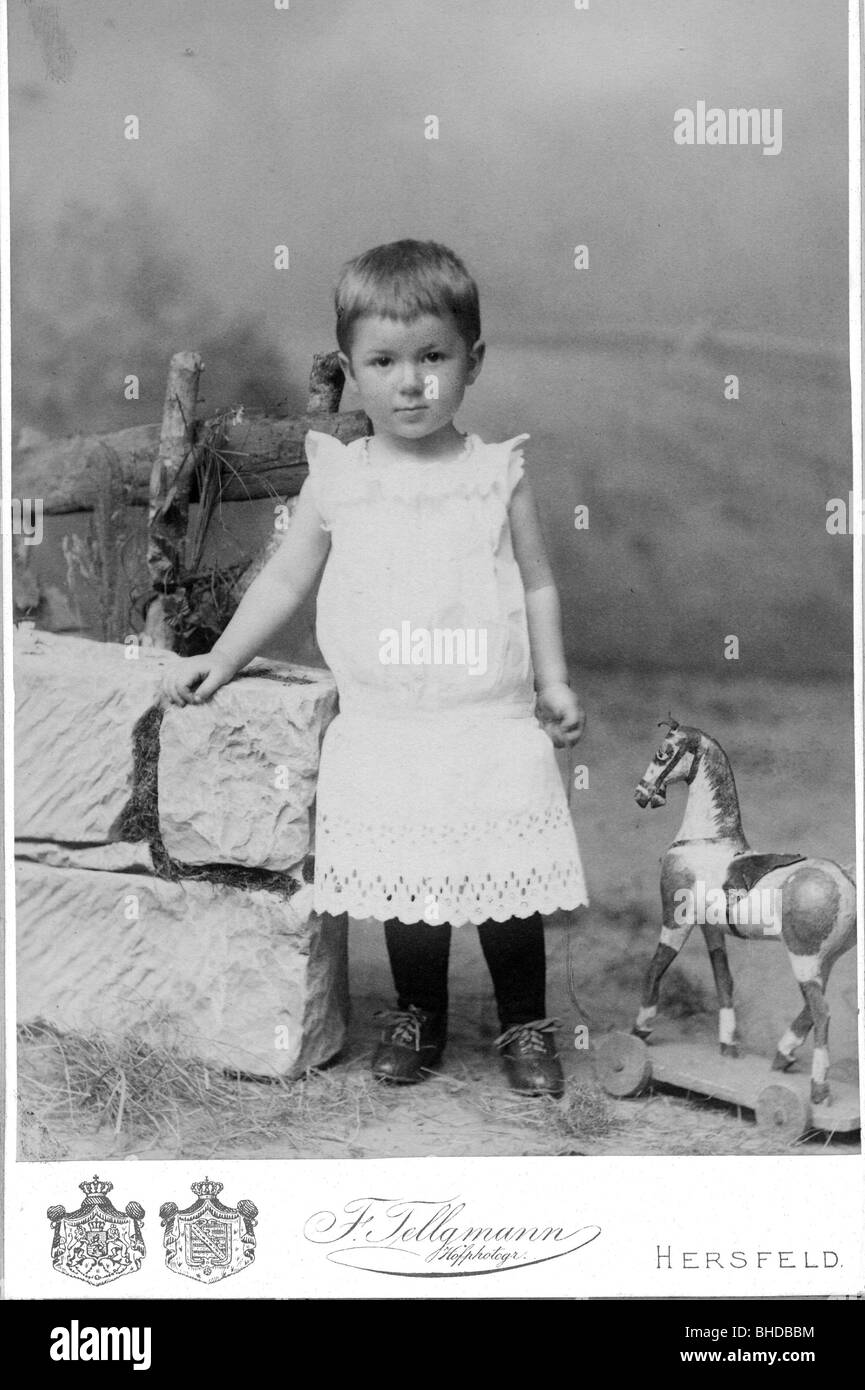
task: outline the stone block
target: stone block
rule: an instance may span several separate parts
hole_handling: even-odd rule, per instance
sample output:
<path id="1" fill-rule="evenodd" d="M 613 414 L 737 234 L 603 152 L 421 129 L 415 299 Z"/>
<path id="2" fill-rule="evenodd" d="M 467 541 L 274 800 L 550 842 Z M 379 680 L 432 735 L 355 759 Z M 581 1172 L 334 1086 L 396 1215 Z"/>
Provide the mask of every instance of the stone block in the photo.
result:
<path id="1" fill-rule="evenodd" d="M 288 869 L 302 859 L 312 846 L 312 805 L 315 796 L 321 740 L 336 710 L 336 687 L 329 673 L 291 664 L 257 662 L 201 705 L 168 706 L 161 723 L 158 774 L 159 826 L 165 848 L 173 859 L 191 864 L 224 863 L 275 870 Z M 267 670 L 272 675 L 253 674 Z"/>
<path id="2" fill-rule="evenodd" d="M 110 828 L 131 794 L 133 769 L 133 727 L 141 715 L 156 702 L 166 663 L 178 659 L 165 649 L 126 646 L 40 631 L 14 643 L 15 731 L 15 834 L 19 837 L 77 843 L 106 843 L 111 839 Z"/>
<path id="3" fill-rule="evenodd" d="M 312 847 L 312 815 L 321 740 L 337 706 L 336 686 L 328 672 L 291 663 L 257 659 L 203 706 L 167 706 L 160 690 L 164 671 L 180 658 L 164 649 L 100 642 L 39 631 L 15 640 L 16 747 L 15 832 L 20 840 L 101 846 L 116 839 L 115 823 L 133 794 L 135 724 L 150 707 L 165 705 L 159 733 L 158 812 L 165 848 L 173 859 L 192 864 L 224 863 L 283 871 L 298 863 Z"/>
<path id="4" fill-rule="evenodd" d="M 261 1075 L 294 1077 L 333 1058 L 344 1044 L 347 1017 L 346 919 L 320 917 L 312 911 L 312 885 L 303 885 L 289 900 L 266 889 L 242 890 L 192 879 L 177 884 L 142 874 L 57 867 L 20 859 L 16 863 L 17 962 L 19 1020 L 28 1024 L 40 1019 L 59 1029 L 116 1038 L 130 1033 L 152 1044 L 170 1045 L 221 1068 Z"/>
<path id="5" fill-rule="evenodd" d="M 32 861 L 56 867 L 88 869 L 116 872 L 155 874 L 155 867 L 150 847 L 146 842 L 131 842 L 119 841 L 114 843 L 90 845 L 82 847 L 45 841 L 24 839 L 15 841 L 15 859 Z"/>

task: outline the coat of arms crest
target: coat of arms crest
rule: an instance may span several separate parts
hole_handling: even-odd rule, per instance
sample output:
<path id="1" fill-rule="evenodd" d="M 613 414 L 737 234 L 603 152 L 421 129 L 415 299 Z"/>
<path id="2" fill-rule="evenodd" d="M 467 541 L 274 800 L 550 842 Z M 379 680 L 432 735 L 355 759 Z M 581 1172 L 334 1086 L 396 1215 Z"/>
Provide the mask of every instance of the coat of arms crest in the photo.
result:
<path id="1" fill-rule="evenodd" d="M 175 1202 L 162 1204 L 159 1213 L 165 1229 L 164 1240 L 167 1267 L 178 1273 L 205 1283 L 214 1283 L 249 1266 L 254 1261 L 256 1239 L 254 1233 L 258 1209 L 253 1202 L 243 1198 L 234 1209 L 225 1205 L 217 1197 L 224 1185 L 206 1178 L 202 1181 L 191 1184 L 191 1189 L 196 1195 L 196 1201 L 186 1209 L 179 1209 Z"/>
<path id="2" fill-rule="evenodd" d="M 63 1205 L 51 1205 L 46 1213 L 54 1231 L 51 1250 L 52 1265 L 56 1271 L 95 1285 L 101 1285 L 138 1270 L 145 1255 L 145 1246 L 141 1235 L 144 1213 L 143 1207 L 137 1202 L 129 1202 L 123 1213 L 115 1208 L 108 1195 L 114 1185 L 95 1176 L 78 1185 L 85 1195 L 80 1207 L 68 1213 Z"/>

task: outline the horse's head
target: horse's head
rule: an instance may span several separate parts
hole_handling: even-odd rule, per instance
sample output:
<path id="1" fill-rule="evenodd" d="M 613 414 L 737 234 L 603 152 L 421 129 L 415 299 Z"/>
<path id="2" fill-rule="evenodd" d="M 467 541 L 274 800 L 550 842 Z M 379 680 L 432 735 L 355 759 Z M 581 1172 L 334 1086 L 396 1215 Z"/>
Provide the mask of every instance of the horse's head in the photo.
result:
<path id="1" fill-rule="evenodd" d="M 659 727 L 666 725 L 668 732 L 661 742 L 653 758 L 635 789 L 635 799 L 641 808 L 648 806 L 655 808 L 665 804 L 667 784 L 679 781 L 690 783 L 696 770 L 697 761 L 704 736 L 700 730 L 687 726 L 681 726 L 671 719 L 660 723 Z"/>

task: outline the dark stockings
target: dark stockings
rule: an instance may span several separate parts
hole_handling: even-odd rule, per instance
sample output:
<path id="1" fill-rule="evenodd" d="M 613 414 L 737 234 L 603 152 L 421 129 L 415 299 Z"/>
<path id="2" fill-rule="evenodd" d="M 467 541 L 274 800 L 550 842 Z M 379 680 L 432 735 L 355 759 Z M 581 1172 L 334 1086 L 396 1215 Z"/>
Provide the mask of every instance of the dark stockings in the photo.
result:
<path id="1" fill-rule="evenodd" d="M 546 967 L 543 926 L 539 913 L 526 918 L 512 918 L 504 922 L 487 921 L 478 927 L 480 942 L 492 979 L 502 1029 L 544 1018 Z M 385 923 L 385 936 L 399 1007 L 405 1010 L 411 1005 L 433 1013 L 448 1013 L 448 967 L 451 932 L 451 924 L 406 924 L 392 918 Z"/>

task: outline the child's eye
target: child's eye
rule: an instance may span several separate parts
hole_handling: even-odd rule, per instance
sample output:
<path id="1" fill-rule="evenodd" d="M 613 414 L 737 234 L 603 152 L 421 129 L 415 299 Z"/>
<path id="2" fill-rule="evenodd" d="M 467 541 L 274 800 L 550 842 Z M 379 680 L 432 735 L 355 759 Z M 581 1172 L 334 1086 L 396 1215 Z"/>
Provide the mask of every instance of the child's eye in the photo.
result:
<path id="1" fill-rule="evenodd" d="M 443 360 L 443 354 L 438 351 L 434 350 L 426 353 L 427 360 L 438 362 Z"/>
<path id="2" fill-rule="evenodd" d="M 384 367 L 390 364 L 391 359 L 383 354 L 373 359 L 372 365 Z"/>

